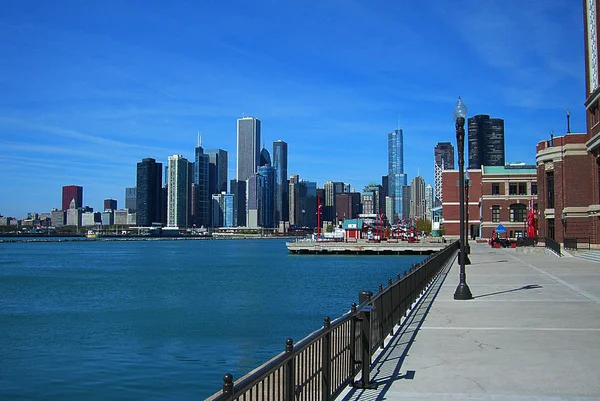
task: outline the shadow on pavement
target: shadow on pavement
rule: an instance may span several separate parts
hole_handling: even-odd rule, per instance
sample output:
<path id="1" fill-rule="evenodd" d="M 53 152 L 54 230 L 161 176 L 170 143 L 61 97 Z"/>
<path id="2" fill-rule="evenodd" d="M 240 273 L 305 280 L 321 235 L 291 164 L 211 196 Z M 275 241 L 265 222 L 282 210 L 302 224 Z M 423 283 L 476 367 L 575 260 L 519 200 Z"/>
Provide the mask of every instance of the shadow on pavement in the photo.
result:
<path id="1" fill-rule="evenodd" d="M 495 292 L 481 295 L 473 296 L 473 299 L 491 296 L 507 293 L 524 290 L 543 288 L 542 286 L 535 284 L 531 284 L 533 285 L 527 285 L 522 287 L 509 290 Z"/>

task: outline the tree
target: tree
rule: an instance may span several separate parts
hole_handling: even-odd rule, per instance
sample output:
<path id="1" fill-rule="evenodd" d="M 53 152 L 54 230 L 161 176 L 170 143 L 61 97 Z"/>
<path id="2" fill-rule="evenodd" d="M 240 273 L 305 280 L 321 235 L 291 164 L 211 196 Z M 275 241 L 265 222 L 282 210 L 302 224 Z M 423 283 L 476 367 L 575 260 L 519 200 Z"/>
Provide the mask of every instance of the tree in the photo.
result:
<path id="1" fill-rule="evenodd" d="M 326 228 L 326 232 L 329 233 L 333 232 L 334 231 L 333 226 L 332 224 L 328 224 Z"/>
<path id="2" fill-rule="evenodd" d="M 417 221 L 416 227 L 418 232 L 422 232 L 429 233 L 431 232 L 432 225 L 430 220 L 420 218 Z"/>

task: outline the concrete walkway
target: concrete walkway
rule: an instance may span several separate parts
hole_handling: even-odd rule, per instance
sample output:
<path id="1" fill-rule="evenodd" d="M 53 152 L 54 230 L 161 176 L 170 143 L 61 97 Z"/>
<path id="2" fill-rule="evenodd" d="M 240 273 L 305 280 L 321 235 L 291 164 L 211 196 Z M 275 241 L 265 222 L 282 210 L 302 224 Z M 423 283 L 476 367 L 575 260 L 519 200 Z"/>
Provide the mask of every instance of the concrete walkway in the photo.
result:
<path id="1" fill-rule="evenodd" d="M 454 301 L 453 294 L 458 282 L 459 268 L 456 260 L 447 275 L 443 274 L 418 303 L 400 329 L 389 340 L 384 350 L 374 358 L 371 380 L 378 384 L 375 390 L 347 389 L 339 399 L 348 400 L 600 400 L 600 263 L 574 257 L 559 257 L 541 252 L 525 252 L 521 249 L 492 249 L 486 244 L 471 243 L 471 265 L 466 266 L 467 282 L 474 296 L 474 300 Z"/>

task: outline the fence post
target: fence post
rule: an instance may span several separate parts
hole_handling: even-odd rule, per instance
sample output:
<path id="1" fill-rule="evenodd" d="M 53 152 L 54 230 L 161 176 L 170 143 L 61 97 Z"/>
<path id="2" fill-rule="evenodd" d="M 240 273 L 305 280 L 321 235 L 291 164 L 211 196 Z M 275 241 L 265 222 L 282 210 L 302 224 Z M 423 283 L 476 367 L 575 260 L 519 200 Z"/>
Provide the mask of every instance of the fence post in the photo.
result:
<path id="1" fill-rule="evenodd" d="M 352 302 L 351 307 L 351 312 L 354 316 L 351 323 L 350 354 L 351 363 L 350 370 L 350 377 L 354 378 L 356 369 L 357 362 L 356 355 L 356 323 L 357 319 L 356 315 L 357 309 L 357 304 L 354 302 Z"/>
<path id="2" fill-rule="evenodd" d="M 292 338 L 287 338 L 286 345 L 285 354 L 290 357 L 286 365 L 285 372 L 285 379 L 284 388 L 285 400 L 291 401 L 295 399 L 295 374 L 293 353 L 294 347 Z"/>
<path id="3" fill-rule="evenodd" d="M 330 316 L 324 316 L 324 328 L 326 331 L 324 338 L 323 336 L 322 357 L 322 389 L 321 400 L 329 400 L 330 396 L 331 360 L 330 362 L 331 346 Z"/>
<path id="4" fill-rule="evenodd" d="M 359 320 L 361 320 L 361 341 L 362 345 L 361 354 L 361 379 L 359 382 L 355 382 L 354 386 L 357 388 L 366 389 L 372 389 L 377 388 L 375 384 L 370 383 L 371 344 L 371 318 L 372 306 L 366 306 L 361 309 Z"/>
<path id="5" fill-rule="evenodd" d="M 233 376 L 229 373 L 224 375 L 223 380 L 223 389 L 222 387 L 223 395 L 228 399 L 232 399 L 233 397 Z"/>

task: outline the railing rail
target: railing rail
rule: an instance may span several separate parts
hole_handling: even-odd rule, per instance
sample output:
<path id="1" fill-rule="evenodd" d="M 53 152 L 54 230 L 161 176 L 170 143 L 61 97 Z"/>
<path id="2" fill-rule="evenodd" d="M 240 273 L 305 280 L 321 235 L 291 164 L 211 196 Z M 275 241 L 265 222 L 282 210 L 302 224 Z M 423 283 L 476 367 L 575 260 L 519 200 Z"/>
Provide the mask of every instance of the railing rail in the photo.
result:
<path id="1" fill-rule="evenodd" d="M 371 357 L 378 347 L 383 347 L 384 340 L 402 320 L 439 272 L 451 262 L 458 251 L 459 245 L 457 241 L 397 275 L 395 283 L 390 277 L 385 288 L 380 284 L 377 294 L 371 297 L 372 293 L 368 291 L 360 292 L 364 297 L 359 306 L 352 302 L 351 310 L 333 321 L 326 317 L 322 328 L 312 333 L 294 345 L 293 340 L 288 337 L 284 351 L 234 383 L 232 375 L 226 374 L 223 379 L 223 390 L 208 399 L 218 401 L 242 400 L 246 401 L 279 400 L 332 400 L 340 394 L 346 386 L 351 385 L 366 388 L 369 384 Z M 361 383 L 353 381 L 361 371 Z"/>
<path id="2" fill-rule="evenodd" d="M 536 246 L 538 242 L 538 238 L 536 237 L 518 237 L 516 241 L 516 245 L 517 247 L 521 247 Z"/>
<path id="3" fill-rule="evenodd" d="M 586 249 L 590 250 L 592 248 L 590 247 L 591 239 L 588 237 L 577 237 L 575 238 L 564 238 L 563 243 L 564 248 L 569 250 Z M 583 245 L 586 245 L 585 248 Z M 580 247 L 581 244 L 582 246 Z"/>
<path id="4" fill-rule="evenodd" d="M 545 239 L 545 248 L 550 250 L 559 256 L 562 256 L 560 244 L 560 243 L 551 238 L 547 237 Z"/>

